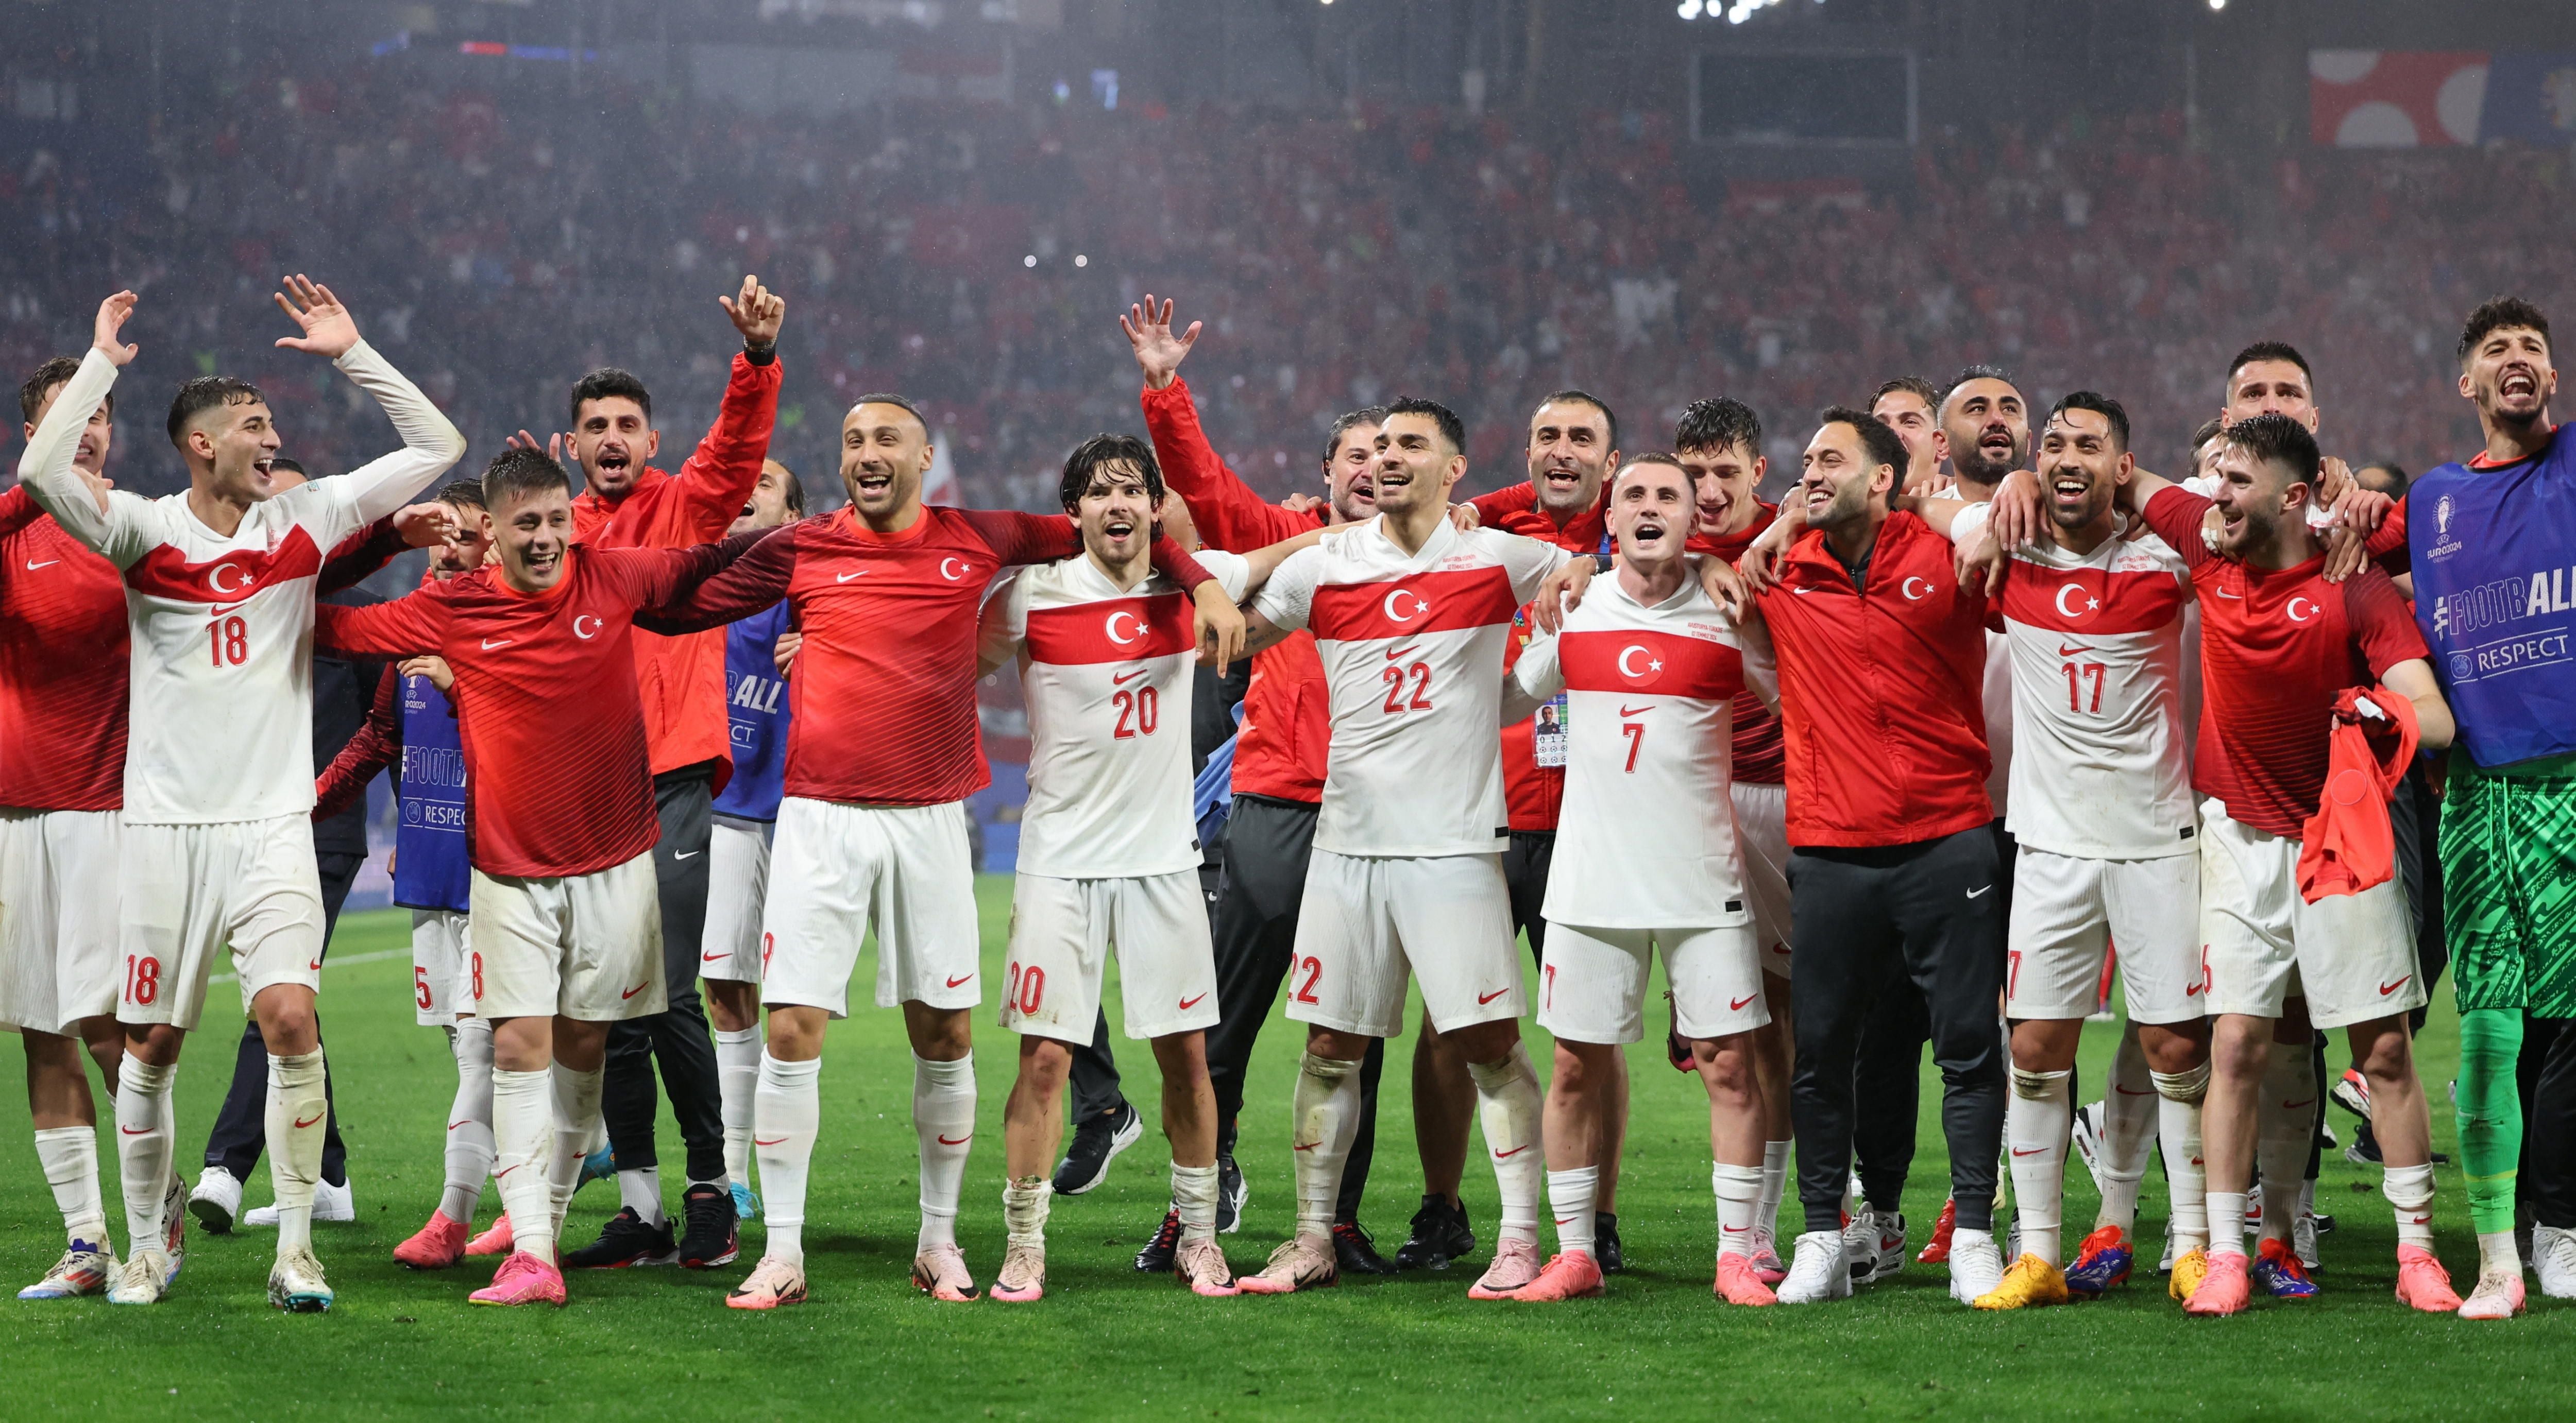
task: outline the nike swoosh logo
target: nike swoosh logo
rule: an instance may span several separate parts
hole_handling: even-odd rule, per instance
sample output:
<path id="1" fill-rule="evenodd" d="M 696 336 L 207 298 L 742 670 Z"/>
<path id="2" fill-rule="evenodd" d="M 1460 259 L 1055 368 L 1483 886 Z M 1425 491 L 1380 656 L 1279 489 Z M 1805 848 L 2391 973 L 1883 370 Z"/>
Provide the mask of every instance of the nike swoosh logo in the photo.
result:
<path id="1" fill-rule="evenodd" d="M 481 649 L 487 651 L 511 645 L 514 640 L 506 639 L 496 641 L 485 638 L 481 643 Z"/>
<path id="2" fill-rule="evenodd" d="M 1186 1011 L 1191 1009 L 1204 1000 L 1207 995 L 1203 993 L 1191 998 L 1180 1000 L 1178 1005 L 1180 1010 Z"/>
<path id="3" fill-rule="evenodd" d="M 722 953 L 708 954 L 702 953 L 702 962 L 715 962 L 730 956 L 730 951 Z"/>
<path id="4" fill-rule="evenodd" d="M 1508 988 L 1490 993 L 1480 994 L 1477 1001 L 1479 1006 L 1487 1004 L 1509 992 Z"/>
<path id="5" fill-rule="evenodd" d="M 630 989 L 622 991 L 621 999 L 630 999 L 650 986 L 650 981 L 648 980 Z"/>
<path id="6" fill-rule="evenodd" d="M 1721 1227 L 1723 1233 L 1749 1233 L 1749 1227 L 1728 1227 Z"/>
<path id="7" fill-rule="evenodd" d="M 858 577 L 864 576 L 866 570 L 856 572 L 841 574 L 836 577 L 836 583 L 844 583 Z"/>
<path id="8" fill-rule="evenodd" d="M 1384 654 L 1387 660 L 1393 661 L 1410 654 L 1418 649 L 1419 644 L 1412 644 L 1399 649 L 1387 649 Z"/>
<path id="9" fill-rule="evenodd" d="M 965 1144 L 972 1140 L 972 1132 L 966 1136 L 954 1139 L 941 1135 L 935 1137 L 939 1144 L 952 1146 Z"/>
<path id="10" fill-rule="evenodd" d="M 2068 657 L 2083 653 L 2092 652 L 2096 649 L 2080 645 L 2072 646 L 2061 644 L 2057 654 L 2062 657 Z"/>
<path id="11" fill-rule="evenodd" d="M 703 852 L 694 851 L 689 852 L 675 852 L 673 858 L 676 860 L 685 860 Z"/>
<path id="12" fill-rule="evenodd" d="M 975 974 L 971 973 L 962 977 L 951 978 L 947 980 L 945 986 L 952 989 L 974 979 Z"/>
<path id="13" fill-rule="evenodd" d="M 323 1120 L 324 1112 L 316 1112 L 313 1116 L 296 1120 L 293 1124 L 293 1129 L 303 1129 L 311 1126 Z"/>
<path id="14" fill-rule="evenodd" d="M 140 1129 L 130 1128 L 125 1128 L 120 1125 L 121 1133 L 127 1135 L 140 1135 L 149 1133 L 155 1129 L 149 1127 Z"/>
<path id="15" fill-rule="evenodd" d="M 27 571 L 36 571 L 45 567 L 55 566 L 60 560 L 51 560 L 40 563 L 31 561 L 25 564 Z"/>
<path id="16" fill-rule="evenodd" d="M 2115 1085 L 2115 1091 L 2120 1095 L 2146 1096 L 2155 1095 L 2152 1089 L 2143 1091 L 2128 1089 Z"/>
<path id="17" fill-rule="evenodd" d="M 2185 997 L 2195 996 L 2203 992 L 2207 984 L 2194 984 L 2185 989 Z"/>
<path id="18" fill-rule="evenodd" d="M 1980 889 L 1966 892 L 1965 898 L 1972 900 L 1977 898 L 1990 891 L 1994 886 L 1990 884 Z"/>
<path id="19" fill-rule="evenodd" d="M 1799 596 L 1806 596 L 1815 590 L 1805 587 L 1797 587 L 1792 589 L 1793 594 Z"/>
<path id="20" fill-rule="evenodd" d="M 467 1125 L 473 1124 L 473 1119 L 466 1119 L 455 1122 L 449 1124 L 448 1130 L 452 1131 Z"/>
<path id="21" fill-rule="evenodd" d="M 525 1163 L 519 1163 L 495 1172 L 494 1178 L 497 1185 L 498 1180 L 511 1172 L 521 1168 Z"/>
<path id="22" fill-rule="evenodd" d="M 2300 1101 L 2284 1101 L 2282 1106 L 2285 1111 L 2313 1104 L 2317 1099 L 2311 1098 Z"/>
<path id="23" fill-rule="evenodd" d="M 1530 1144 L 1525 1143 L 1508 1151 L 1497 1151 L 1493 1153 L 1495 1160 L 1507 1159 L 1526 1151 L 1530 1148 Z"/>
<path id="24" fill-rule="evenodd" d="M 2220 597 L 2237 600 L 2241 600 L 2242 595 L 2222 588 L 2215 590 Z"/>
<path id="25" fill-rule="evenodd" d="M 218 616 L 231 613 L 246 605 L 246 601 L 227 605 L 216 604 L 209 607 L 209 616 Z"/>
<path id="26" fill-rule="evenodd" d="M 775 1146 L 786 1142 L 789 1138 L 761 1139 L 755 1138 L 754 1143 L 755 1147 L 764 1147 Z"/>
<path id="27" fill-rule="evenodd" d="M 2013 1149 L 2011 1155 L 2017 1158 L 2040 1154 L 2049 1148 L 2043 1147 L 2042 1148 L 2020 1149 Z"/>
<path id="28" fill-rule="evenodd" d="M 2412 976 L 2408 975 L 2394 982 L 2381 985 L 2378 991 L 2380 996 L 2389 996 L 2410 981 Z"/>
<path id="29" fill-rule="evenodd" d="M 318 972 L 322 966 L 321 961 L 317 959 L 308 963 L 308 970 Z"/>
<path id="30" fill-rule="evenodd" d="M 1656 708 L 1651 704 L 1646 708 L 1630 708 L 1624 705 L 1620 709 L 1619 715 L 1623 718 L 1641 715 Z"/>
<path id="31" fill-rule="evenodd" d="M 1322 1142 L 1318 1141 L 1313 1143 L 1297 1144 L 1291 1149 L 1295 1152 L 1305 1152 L 1313 1150 L 1320 1146 Z"/>
<path id="32" fill-rule="evenodd" d="M 1113 675 L 1113 685 L 1123 685 L 1137 677 L 1145 675 L 1151 670 L 1147 668 L 1137 668 L 1129 672 Z"/>
<path id="33" fill-rule="evenodd" d="M 1730 1011 L 1739 1011 L 1759 997 L 1759 993 L 1755 995 L 1749 995 L 1743 998 L 1730 1001 Z"/>

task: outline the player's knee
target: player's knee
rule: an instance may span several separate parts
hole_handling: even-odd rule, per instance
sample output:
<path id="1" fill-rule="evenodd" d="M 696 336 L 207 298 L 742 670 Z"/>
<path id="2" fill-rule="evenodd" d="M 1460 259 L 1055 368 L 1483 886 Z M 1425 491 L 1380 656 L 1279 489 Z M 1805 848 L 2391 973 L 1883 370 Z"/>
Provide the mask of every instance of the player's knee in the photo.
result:
<path id="1" fill-rule="evenodd" d="M 1751 1032 L 1714 1040 L 1695 1040 L 1692 1045 L 1694 1062 L 1714 1104 L 1723 1107 L 1749 1108 L 1759 1103 L 1759 1083 L 1755 1065 L 1755 1044 Z"/>
<path id="2" fill-rule="evenodd" d="M 2412 1082 L 2415 1076 L 2410 1039 L 2402 1018 L 2376 1034 L 2356 1056 L 2358 1068 L 2376 1091 Z"/>
<path id="3" fill-rule="evenodd" d="M 2139 1047 L 2151 1072 L 2172 1075 L 2187 1074 L 2197 1069 L 2205 1069 L 2209 1056 L 2209 1047 L 2205 1037 L 2157 1025 L 2143 1025 L 2138 1037 Z"/>
<path id="4" fill-rule="evenodd" d="M 1595 1066 L 1576 1045 L 1560 1037 L 1553 1048 L 1551 1089 L 1560 1095 L 1573 1096 L 1593 1090 L 1597 1084 L 1594 1080 Z"/>
<path id="5" fill-rule="evenodd" d="M 934 1008 L 920 1003 L 906 1003 L 904 1007 L 907 1028 L 914 1054 L 929 1061 L 953 1061 L 971 1054 L 971 1010 Z"/>
<path id="6" fill-rule="evenodd" d="M 1068 1076 L 1071 1062 L 1071 1049 L 1059 1040 L 1031 1035 L 1023 1038 L 1020 1059 L 1020 1069 L 1023 1080 L 1039 1091 L 1051 1093 L 1060 1088 Z"/>
<path id="7" fill-rule="evenodd" d="M 1470 1066 L 1494 1066 L 1507 1060 L 1520 1041 L 1517 1020 L 1505 1019 L 1463 1027 L 1446 1035 L 1448 1042 Z"/>

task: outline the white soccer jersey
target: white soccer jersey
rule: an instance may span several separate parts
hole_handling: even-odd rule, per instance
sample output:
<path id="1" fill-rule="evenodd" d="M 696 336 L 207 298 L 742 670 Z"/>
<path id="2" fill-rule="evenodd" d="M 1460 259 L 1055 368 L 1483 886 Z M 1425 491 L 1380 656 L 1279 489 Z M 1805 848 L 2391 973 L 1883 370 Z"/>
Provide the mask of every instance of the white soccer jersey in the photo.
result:
<path id="1" fill-rule="evenodd" d="M 2191 598 L 2186 564 L 2162 539 L 2141 530 L 2133 537 L 2114 537 L 2081 557 L 2044 540 L 2015 551 L 1998 600 L 2012 659 L 2015 752 L 2007 827 L 2021 844 L 2058 855 L 2093 859 L 2143 859 L 2194 852 L 2196 816 L 2189 780 L 2189 739 L 2182 723 L 2181 650 L 2184 614 Z M 1963 539 L 1983 522 L 1983 506 L 1962 516 L 1955 533 Z"/>
<path id="2" fill-rule="evenodd" d="M 194 824 L 248 821 L 309 812 L 315 803 L 311 727 L 311 664 L 315 590 L 322 561 L 341 540 L 400 508 L 462 455 L 464 439 L 419 390 L 362 341 L 337 361 L 339 368 L 383 405 L 405 447 L 344 476 L 316 480 L 249 508 L 232 537 L 217 534 L 190 511 L 185 494 L 152 500 L 113 490 L 105 514 L 70 469 L 70 441 L 55 457 L 41 429 L 20 470 L 37 498 L 70 533 L 117 565 L 125 579 L 131 638 L 131 715 L 124 783 L 124 815 L 131 824 Z M 113 384 L 117 367 L 93 350 L 58 402 L 58 410 L 93 411 Z"/>
<path id="3" fill-rule="evenodd" d="M 1150 876 L 1194 869 L 1201 857 L 1192 810 L 1191 723 L 1195 639 L 1192 601 L 1175 583 L 1157 574 L 1132 589 L 1121 591 L 1087 554 L 1018 570 L 984 605 L 981 639 L 986 660 L 1017 654 L 1032 743 L 1018 857 L 1021 873 L 1063 879 Z M 1248 564 L 1236 555 L 1203 550 L 1196 558 L 1234 600 L 1243 596 Z"/>
<path id="4" fill-rule="evenodd" d="M 1597 578 L 1558 636 L 1530 642 L 1514 668 L 1514 699 L 1541 700 L 1564 689 L 1569 737 L 1560 829 L 1542 912 L 1550 922 L 1599 928 L 1674 929 L 1738 926 L 1751 920 L 1730 795 L 1733 698 L 1749 686 L 1770 706 L 1779 700 L 1776 669 L 1766 634 L 1741 628 L 1690 578 L 1672 598 L 1647 607 L 1628 595 L 1614 575 Z"/>
<path id="5" fill-rule="evenodd" d="M 1408 557 L 1382 530 L 1382 517 L 1325 533 L 1319 543 L 1290 555 L 1268 579 L 1252 606 L 1276 625 L 1313 631 L 1330 688 L 1330 768 L 1317 821 L 1314 848 L 1348 856 L 1430 857 L 1498 852 L 1509 837 L 1500 767 L 1499 716 L 1503 652 L 1514 614 L 1571 555 L 1552 545 L 1491 529 L 1460 532 L 1443 521 L 1417 554 Z"/>

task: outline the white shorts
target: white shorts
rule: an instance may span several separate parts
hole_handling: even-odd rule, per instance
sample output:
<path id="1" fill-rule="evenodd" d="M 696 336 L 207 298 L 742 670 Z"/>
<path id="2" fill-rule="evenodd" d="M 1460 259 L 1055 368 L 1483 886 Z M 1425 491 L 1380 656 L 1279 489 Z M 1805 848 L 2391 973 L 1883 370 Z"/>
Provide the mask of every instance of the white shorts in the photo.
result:
<path id="1" fill-rule="evenodd" d="M 1659 930 L 1580 927 L 1550 922 L 1541 972 L 1539 1024 L 1556 1036 L 1589 1044 L 1627 1044 L 1644 1039 L 1643 1009 L 1654 948 L 1661 946 L 1681 1034 L 1692 1039 L 1716 1039 L 1756 1029 L 1770 1022 L 1755 931 L 1750 924 L 1716 928 Z"/>
<path id="2" fill-rule="evenodd" d="M 120 908 L 118 1020 L 134 1024 L 169 1024 L 187 1032 L 198 1026 L 212 969 L 228 949 L 246 1013 L 257 993 L 284 983 L 317 990 L 326 930 L 309 815 L 300 813 L 261 820 L 204 824 L 126 824 L 121 832 L 124 887 Z"/>
<path id="3" fill-rule="evenodd" d="M 417 1024 L 425 1026 L 452 1026 L 460 1015 L 473 1016 L 479 996 L 469 962 L 469 915 L 455 911 L 413 909 L 411 942 L 415 973 L 413 989 Z"/>
<path id="4" fill-rule="evenodd" d="M 121 812 L 0 809 L 0 1028 L 69 1034 L 80 1020 L 114 1013 L 120 988 L 118 911 Z"/>
<path id="5" fill-rule="evenodd" d="M 1001 1027 L 1081 1045 L 1092 1042 L 1110 947 L 1115 946 L 1123 993 L 1125 1031 L 1130 1038 L 1156 1038 L 1213 1027 L 1218 1021 L 1212 941 L 1205 902 L 1195 870 L 1160 875 L 1076 880 L 1021 874 L 1015 886 Z"/>
<path id="6" fill-rule="evenodd" d="M 772 870 L 763 923 L 763 1003 L 819 1007 L 835 1018 L 847 1016 L 847 990 L 865 939 L 873 927 L 879 955 L 875 1002 L 882 1008 L 915 1001 L 940 1010 L 978 1006 L 980 946 L 963 802 L 924 806 L 866 806 L 791 797 L 782 802 L 772 853 Z"/>
<path id="7" fill-rule="evenodd" d="M 659 894 L 653 853 L 648 850 L 622 863 L 582 875 L 538 878 L 494 877 L 478 869 L 471 873 L 468 972 L 475 990 L 474 1013 L 492 1019 L 558 1015 L 584 1021 L 621 1021 L 664 1011 L 667 1004 Z"/>
<path id="8" fill-rule="evenodd" d="M 1785 980 L 1790 974 L 1791 899 L 1787 876 L 1789 854 L 1785 824 L 1785 785 L 1737 782 L 1730 785 L 1745 890 L 1753 915 L 1753 925 L 1763 970 Z"/>
<path id="9" fill-rule="evenodd" d="M 2006 1017 L 2016 1020 L 2078 1020 L 2096 1011 L 2106 953 L 2115 954 L 2130 1021 L 2166 1025 L 2203 1018 L 2205 978 L 2199 938 L 2200 868 L 2196 853 L 2132 860 L 2105 860 L 2063 856 L 2022 846 L 2016 858 L 2009 924 Z"/>
<path id="10" fill-rule="evenodd" d="M 713 822 L 708 856 L 709 887 L 700 954 L 702 978 L 757 984 L 762 980 L 761 928 L 770 866 L 772 825 L 717 816 Z"/>
<path id="11" fill-rule="evenodd" d="M 1519 1018 L 1525 1010 L 1525 993 L 1499 853 L 1419 858 L 1345 856 L 1317 848 L 1312 853 L 1301 899 L 1288 984 L 1288 1018 L 1376 1039 L 1399 1037 L 1404 1023 L 1408 972 L 1419 981 L 1431 1023 L 1442 1033 L 1483 1022 Z"/>
<path id="12" fill-rule="evenodd" d="M 2396 878 L 2359 894 L 2331 896 L 2309 905 L 2296 890 L 2301 842 L 2249 827 L 2227 817 L 2218 801 L 2204 801 L 2201 821 L 2202 935 L 2208 979 L 2208 1012 L 2278 1018 L 2287 999 L 2304 996 L 2312 1025 L 2331 1029 L 2409 1012 L 2429 999 L 2417 969 L 2416 948 L 2402 889 Z"/>

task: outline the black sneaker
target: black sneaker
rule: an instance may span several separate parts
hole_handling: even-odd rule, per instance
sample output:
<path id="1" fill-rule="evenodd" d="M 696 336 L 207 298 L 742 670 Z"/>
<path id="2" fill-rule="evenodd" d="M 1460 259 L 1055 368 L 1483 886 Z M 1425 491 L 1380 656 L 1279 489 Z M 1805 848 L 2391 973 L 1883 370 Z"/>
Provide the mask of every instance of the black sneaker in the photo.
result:
<path id="1" fill-rule="evenodd" d="M 1339 1270 L 1342 1275 L 1389 1275 L 1397 1272 L 1397 1267 L 1385 1260 L 1374 1248 L 1373 1237 L 1354 1220 L 1335 1222 L 1331 1229 Z"/>
<path id="2" fill-rule="evenodd" d="M 1218 1195 L 1215 1221 L 1218 1234 L 1233 1233 L 1239 1229 L 1242 1210 L 1248 1198 L 1248 1186 L 1232 1154 L 1225 1154 L 1218 1157 Z"/>
<path id="3" fill-rule="evenodd" d="M 1140 1273 L 1170 1273 L 1174 1270 L 1176 1248 L 1181 1227 L 1176 1209 L 1171 1209 L 1153 1235 L 1134 1257 L 1134 1269 Z"/>
<path id="4" fill-rule="evenodd" d="M 1477 1243 L 1462 1204 L 1453 1205 L 1438 1196 L 1426 1194 L 1411 1221 L 1411 1235 L 1398 1250 L 1395 1261 L 1398 1270 L 1427 1269 L 1439 1270 L 1474 1251 Z"/>
<path id="5" fill-rule="evenodd" d="M 1595 1259 L 1603 1273 L 1617 1273 L 1624 1270 L 1624 1260 L 1615 1213 L 1603 1211 L 1595 1213 Z"/>
<path id="6" fill-rule="evenodd" d="M 622 1207 L 604 1226 L 599 1236 L 590 1245 L 562 1254 L 561 1263 L 566 1269 L 611 1269 L 671 1264 L 677 1255 L 671 1225 L 647 1226 L 632 1207 Z"/>
<path id="7" fill-rule="evenodd" d="M 738 1217 L 728 1188 L 704 1183 L 691 1185 L 684 1194 L 684 1229 L 677 1244 L 678 1262 L 685 1268 L 708 1269 L 734 1262 L 738 1254 Z"/>
<path id="8" fill-rule="evenodd" d="M 1053 1176 L 1053 1190 L 1057 1196 L 1073 1196 L 1090 1192 L 1103 1181 L 1113 1158 L 1140 1140 L 1144 1132 L 1141 1116 L 1132 1104 L 1122 1102 L 1114 1111 L 1091 1115 L 1078 1125 L 1072 1142 Z"/>

